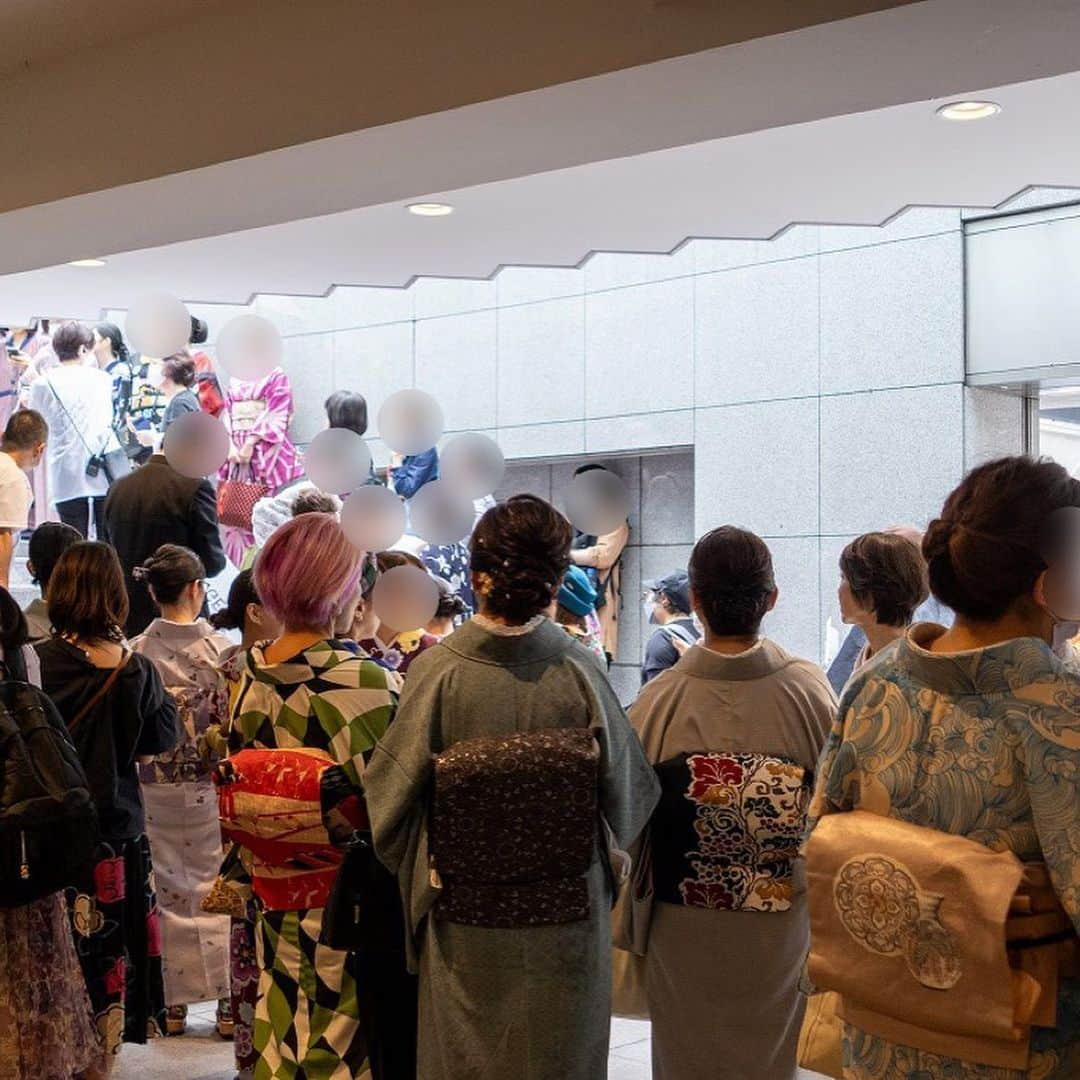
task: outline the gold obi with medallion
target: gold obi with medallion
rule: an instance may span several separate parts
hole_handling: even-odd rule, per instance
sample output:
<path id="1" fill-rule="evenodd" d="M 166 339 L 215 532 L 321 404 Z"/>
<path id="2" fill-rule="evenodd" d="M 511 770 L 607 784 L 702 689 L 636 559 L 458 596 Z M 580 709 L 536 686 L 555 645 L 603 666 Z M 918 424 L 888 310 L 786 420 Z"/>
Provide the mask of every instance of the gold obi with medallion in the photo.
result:
<path id="1" fill-rule="evenodd" d="M 1044 864 L 1022 862 L 1013 852 L 996 852 L 973 840 L 859 810 L 826 815 L 818 823 L 805 846 L 811 935 L 808 975 L 818 989 L 839 992 L 843 1019 L 866 1033 L 918 1049 L 999 1068 L 1023 1069 L 1027 1066 L 1031 1028 L 1055 1026 L 1058 979 L 1076 971 L 1076 935 L 1051 886 Z"/>

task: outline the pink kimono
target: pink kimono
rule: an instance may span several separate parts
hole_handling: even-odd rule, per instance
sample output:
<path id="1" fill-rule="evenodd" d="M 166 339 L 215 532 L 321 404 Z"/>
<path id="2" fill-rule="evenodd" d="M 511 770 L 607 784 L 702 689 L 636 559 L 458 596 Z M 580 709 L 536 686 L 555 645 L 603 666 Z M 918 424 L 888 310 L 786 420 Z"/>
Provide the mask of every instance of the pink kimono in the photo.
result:
<path id="1" fill-rule="evenodd" d="M 288 426 L 293 416 L 293 401 L 288 377 L 280 368 L 276 368 L 259 382 L 230 381 L 221 418 L 230 434 L 233 445 L 238 449 L 253 441 L 254 447 L 249 466 L 235 466 L 228 462 L 219 471 L 219 480 L 225 480 L 234 475 L 267 485 L 273 493 L 302 476 L 303 470 L 297 450 L 288 437 Z M 255 542 L 250 530 L 233 527 L 223 527 L 225 552 L 234 565 L 240 566 L 246 552 Z"/>

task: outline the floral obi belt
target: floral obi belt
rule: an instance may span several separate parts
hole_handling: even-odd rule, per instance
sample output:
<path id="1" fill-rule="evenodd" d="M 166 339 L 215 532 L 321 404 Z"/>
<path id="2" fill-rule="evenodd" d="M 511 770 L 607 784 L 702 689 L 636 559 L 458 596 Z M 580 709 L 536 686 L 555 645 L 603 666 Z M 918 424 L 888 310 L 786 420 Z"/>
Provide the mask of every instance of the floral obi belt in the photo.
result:
<path id="1" fill-rule="evenodd" d="M 589 914 L 587 873 L 596 856 L 599 824 L 598 791 L 600 751 L 592 730 L 567 727 L 461 741 L 435 758 L 435 785 L 430 831 L 433 882 L 441 889 L 434 916 L 447 921 L 494 928 L 522 928 L 586 920 Z"/>
<path id="2" fill-rule="evenodd" d="M 243 749 L 222 762 L 213 776 L 218 789 L 219 814 L 225 838 L 249 850 L 253 854 L 252 889 L 266 910 L 300 910 L 325 906 L 343 858 L 342 848 L 356 832 L 369 829 L 364 801 L 343 770 L 324 750 L 306 748 L 284 749 Z"/>
<path id="3" fill-rule="evenodd" d="M 1044 863 L 1024 863 L 1011 851 L 995 851 L 974 840 L 863 810 L 827 814 L 817 824 L 806 845 L 811 944 L 807 973 L 817 988 L 839 992 L 843 1018 L 862 1031 L 896 1043 L 999 1069 L 1027 1071 L 1031 1028 L 1056 1026 L 1058 978 L 1075 973 L 1076 937 L 1051 885 Z"/>
<path id="4" fill-rule="evenodd" d="M 794 892 L 792 870 L 805 826 L 812 779 L 807 769 L 785 758 L 755 753 L 695 753 L 679 755 L 654 767 L 662 788 L 661 800 L 651 820 L 652 863 L 655 899 L 672 904 L 732 911 L 780 912 L 789 910 Z"/>

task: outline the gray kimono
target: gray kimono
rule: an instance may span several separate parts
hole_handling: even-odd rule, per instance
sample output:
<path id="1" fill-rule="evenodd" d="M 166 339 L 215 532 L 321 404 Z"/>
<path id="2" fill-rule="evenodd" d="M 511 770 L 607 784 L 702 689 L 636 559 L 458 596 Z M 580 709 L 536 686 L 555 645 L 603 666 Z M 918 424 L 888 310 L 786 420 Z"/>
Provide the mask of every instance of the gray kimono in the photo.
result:
<path id="1" fill-rule="evenodd" d="M 394 723 L 375 749 L 364 779 L 377 854 L 399 878 L 407 915 L 410 961 L 420 973 L 418 1075 L 427 1080 L 589 1080 L 606 1076 L 610 1017 L 610 888 L 600 849 L 588 874 L 590 911 L 586 921 L 522 929 L 497 929 L 462 925 L 428 917 L 439 894 L 430 881 L 427 816 L 434 756 L 458 742 L 475 737 L 563 727 L 593 727 L 601 747 L 599 806 L 620 847 L 627 848 L 647 822 L 658 798 L 658 784 L 623 711 L 594 655 L 546 618 L 520 634 L 498 633 L 481 620 L 470 621 L 419 658 L 411 669 Z"/>

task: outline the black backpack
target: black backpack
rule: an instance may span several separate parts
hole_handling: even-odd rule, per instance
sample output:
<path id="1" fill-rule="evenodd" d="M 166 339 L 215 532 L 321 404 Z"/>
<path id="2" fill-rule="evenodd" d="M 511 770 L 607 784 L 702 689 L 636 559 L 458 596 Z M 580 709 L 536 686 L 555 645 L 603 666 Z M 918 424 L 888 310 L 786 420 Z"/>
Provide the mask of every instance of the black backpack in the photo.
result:
<path id="1" fill-rule="evenodd" d="M 6 680 L 0 683 L 0 908 L 21 906 L 69 886 L 87 885 L 92 877 L 93 855 L 97 834 L 97 816 L 82 765 L 55 704 L 40 690 L 25 682 Z"/>

